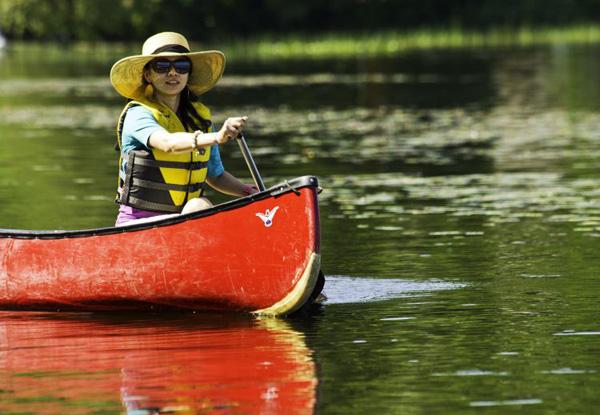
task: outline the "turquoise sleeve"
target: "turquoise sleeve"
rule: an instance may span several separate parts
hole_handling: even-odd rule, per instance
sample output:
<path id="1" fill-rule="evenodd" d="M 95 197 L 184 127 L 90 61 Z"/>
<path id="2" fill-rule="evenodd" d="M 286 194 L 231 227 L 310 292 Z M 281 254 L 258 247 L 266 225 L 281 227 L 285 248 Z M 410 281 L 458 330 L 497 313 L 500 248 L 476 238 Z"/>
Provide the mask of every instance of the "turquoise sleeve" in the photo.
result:
<path id="1" fill-rule="evenodd" d="M 156 120 L 148 109 L 142 106 L 134 106 L 129 109 L 126 114 L 123 125 L 122 136 L 122 149 L 125 154 L 132 150 L 149 150 L 148 140 L 152 133 L 158 130 L 165 130 Z"/>
<path id="2" fill-rule="evenodd" d="M 219 146 L 215 144 L 211 148 L 211 154 L 209 160 L 207 164 L 207 177 L 217 177 L 223 174 L 225 170 L 220 157 Z"/>

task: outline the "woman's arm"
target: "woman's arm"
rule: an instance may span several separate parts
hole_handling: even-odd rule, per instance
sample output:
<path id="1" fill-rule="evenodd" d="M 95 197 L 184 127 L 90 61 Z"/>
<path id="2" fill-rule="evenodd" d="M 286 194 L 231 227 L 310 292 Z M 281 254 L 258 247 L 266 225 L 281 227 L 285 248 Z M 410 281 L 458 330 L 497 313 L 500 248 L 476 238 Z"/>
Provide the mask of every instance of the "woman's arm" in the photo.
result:
<path id="1" fill-rule="evenodd" d="M 259 190 L 253 185 L 244 184 L 244 183 L 228 172 L 226 171 L 218 177 L 207 177 L 206 181 L 211 187 L 220 192 L 226 194 L 236 196 L 246 196 L 257 192 Z"/>
<path id="2" fill-rule="evenodd" d="M 212 133 L 200 134 L 184 132 L 170 133 L 165 130 L 158 130 L 150 135 L 148 142 L 149 147 L 154 148 L 169 153 L 189 153 L 197 147 L 215 144 L 218 142 L 217 135 L 220 133 Z"/>
<path id="3" fill-rule="evenodd" d="M 184 132 L 170 133 L 165 130 L 158 130 L 152 133 L 148 140 L 148 145 L 153 148 L 169 153 L 188 153 L 194 150 L 198 147 L 202 147 L 214 144 L 223 144 L 236 137 L 242 131 L 247 118 L 248 117 L 236 117 L 228 118 L 218 132 L 214 133 L 202 133 L 198 131 L 192 133 Z"/>

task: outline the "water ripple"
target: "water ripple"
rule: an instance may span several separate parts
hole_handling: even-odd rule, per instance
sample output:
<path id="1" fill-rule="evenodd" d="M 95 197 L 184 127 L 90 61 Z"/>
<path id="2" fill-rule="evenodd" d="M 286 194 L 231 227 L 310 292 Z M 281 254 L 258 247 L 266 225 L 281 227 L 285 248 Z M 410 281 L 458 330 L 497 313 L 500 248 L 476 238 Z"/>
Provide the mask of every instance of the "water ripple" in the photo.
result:
<path id="1" fill-rule="evenodd" d="M 465 287 L 466 284 L 454 282 L 449 282 L 437 280 L 420 281 L 397 279 L 378 279 L 366 277 L 332 276 L 328 276 L 325 289 L 328 299 L 326 303 L 331 304 L 361 303 L 387 300 L 396 298 L 411 297 L 424 297 L 435 291 L 449 290 L 453 290 Z M 407 319 L 403 317 L 400 319 Z"/>
<path id="2" fill-rule="evenodd" d="M 516 399 L 514 400 L 492 401 L 475 401 L 470 403 L 469 406 L 474 407 L 488 407 L 503 406 L 526 405 L 534 405 L 543 403 L 543 400 L 539 399 Z"/>
<path id="3" fill-rule="evenodd" d="M 600 331 L 582 331 L 567 330 L 558 333 L 554 333 L 555 336 L 589 336 L 600 335 Z"/>

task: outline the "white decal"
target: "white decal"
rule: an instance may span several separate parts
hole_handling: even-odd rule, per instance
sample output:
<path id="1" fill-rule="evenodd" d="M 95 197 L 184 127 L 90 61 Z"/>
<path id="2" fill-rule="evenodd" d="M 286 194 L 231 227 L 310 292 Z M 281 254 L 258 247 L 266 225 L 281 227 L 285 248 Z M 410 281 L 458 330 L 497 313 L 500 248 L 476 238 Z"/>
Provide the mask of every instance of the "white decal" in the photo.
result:
<path id="1" fill-rule="evenodd" d="M 279 208 L 277 205 L 276 207 L 271 210 L 267 209 L 264 214 L 262 213 L 256 213 L 256 217 L 257 215 L 263 222 L 265 226 L 266 227 L 270 227 L 273 223 L 273 218 L 276 212 Z"/>

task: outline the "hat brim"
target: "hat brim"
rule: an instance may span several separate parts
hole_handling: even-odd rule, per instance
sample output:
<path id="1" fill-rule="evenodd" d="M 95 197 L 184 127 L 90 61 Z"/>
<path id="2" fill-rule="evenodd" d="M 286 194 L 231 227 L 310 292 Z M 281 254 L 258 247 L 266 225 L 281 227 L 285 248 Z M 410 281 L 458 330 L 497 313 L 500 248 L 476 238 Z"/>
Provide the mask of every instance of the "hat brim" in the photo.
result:
<path id="1" fill-rule="evenodd" d="M 206 51 L 183 53 L 166 52 L 150 55 L 137 55 L 124 58 L 115 63 L 111 69 L 110 74 L 110 79 L 113 86 L 118 93 L 127 98 L 136 99 L 143 98 L 146 85 L 143 80 L 143 69 L 146 64 L 159 56 L 172 57 L 179 57 L 184 56 L 189 58 L 192 63 L 192 70 L 188 79 L 188 87 L 190 91 L 197 95 L 201 95 L 214 87 L 223 74 L 225 63 L 225 56 L 221 51 L 212 50 Z"/>

